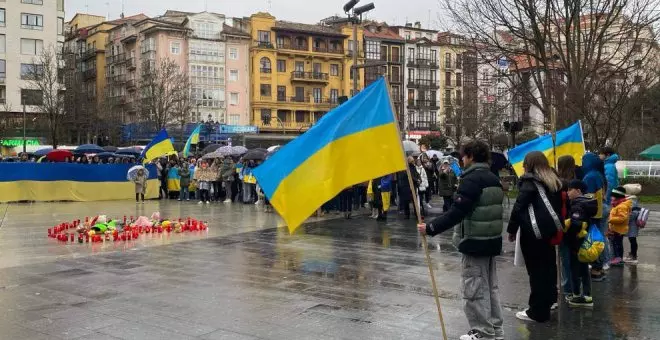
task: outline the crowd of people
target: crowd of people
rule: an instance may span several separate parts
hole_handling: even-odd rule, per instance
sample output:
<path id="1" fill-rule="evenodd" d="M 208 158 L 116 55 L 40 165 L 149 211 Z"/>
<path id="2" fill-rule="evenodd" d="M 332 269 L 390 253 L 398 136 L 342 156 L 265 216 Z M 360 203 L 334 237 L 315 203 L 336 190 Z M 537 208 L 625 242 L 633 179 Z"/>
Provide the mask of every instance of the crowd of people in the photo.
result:
<path id="1" fill-rule="evenodd" d="M 582 166 L 578 167 L 573 156 L 560 157 L 556 171 L 542 152 L 530 152 L 524 159 L 524 175 L 519 178 L 517 199 L 512 209 L 506 230 L 508 240 L 519 244 L 529 277 L 530 292 L 528 309 L 516 313 L 516 317 L 526 321 L 545 322 L 550 320 L 552 311 L 557 308 L 560 297 L 571 307 L 593 307 L 592 282 L 602 281 L 610 267 L 637 264 L 637 237 L 639 232 L 641 208 L 635 195 L 642 191 L 639 186 L 619 186 L 616 164 L 619 158 L 612 148 L 606 147 L 597 154 L 588 152 L 581 158 Z M 502 252 L 503 206 L 504 193 L 500 179 L 488 170 L 489 148 L 485 143 L 475 141 L 466 145 L 462 151 L 463 174 L 448 211 L 432 221 L 417 225 L 420 233 L 432 236 L 453 228 L 455 245 L 463 255 L 461 288 L 470 329 L 460 340 L 504 339 L 502 327 L 503 321 L 498 289 L 496 258 Z M 598 259 L 589 263 L 578 255 L 590 231 L 598 229 L 608 241 Z M 558 291 L 557 278 L 556 246 L 560 253 L 562 294 Z M 627 236 L 630 241 L 630 254 L 624 258 L 623 238 Z"/>

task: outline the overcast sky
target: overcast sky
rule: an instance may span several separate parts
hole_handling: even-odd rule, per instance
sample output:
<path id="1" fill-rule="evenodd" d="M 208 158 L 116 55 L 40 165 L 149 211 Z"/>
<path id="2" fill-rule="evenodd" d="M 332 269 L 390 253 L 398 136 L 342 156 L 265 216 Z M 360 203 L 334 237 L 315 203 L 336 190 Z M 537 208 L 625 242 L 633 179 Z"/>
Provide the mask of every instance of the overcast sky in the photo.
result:
<path id="1" fill-rule="evenodd" d="M 168 9 L 196 12 L 205 10 L 205 6 L 210 11 L 224 14 L 228 16 L 248 16 L 259 11 L 268 11 L 280 20 L 295 21 L 305 23 L 315 23 L 324 18 L 335 14 L 339 14 L 346 0 L 124 0 L 126 16 L 141 13 L 151 16 L 161 15 Z M 407 19 L 410 22 L 420 21 L 425 29 L 429 24 L 434 29 L 443 29 L 447 27 L 445 23 L 440 23 L 438 19 L 440 8 L 438 0 L 361 0 L 358 5 L 363 5 L 369 2 L 375 2 L 376 9 L 369 13 L 369 18 L 387 22 L 392 25 L 404 25 Z M 108 16 L 111 20 L 118 18 L 121 12 L 122 0 L 65 0 L 67 21 L 77 12 Z"/>

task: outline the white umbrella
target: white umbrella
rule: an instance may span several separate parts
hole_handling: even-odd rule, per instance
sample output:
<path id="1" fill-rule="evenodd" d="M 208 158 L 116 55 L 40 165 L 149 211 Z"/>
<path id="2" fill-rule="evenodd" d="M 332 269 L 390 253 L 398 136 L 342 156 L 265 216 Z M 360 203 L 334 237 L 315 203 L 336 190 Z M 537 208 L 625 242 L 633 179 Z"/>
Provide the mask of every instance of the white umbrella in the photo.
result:
<path id="1" fill-rule="evenodd" d="M 268 152 L 271 152 L 275 150 L 281 146 L 279 145 L 275 145 L 273 146 L 272 146 L 268 148 L 267 149 Z"/>
<path id="2" fill-rule="evenodd" d="M 406 155 L 411 155 L 416 153 L 420 153 L 420 148 L 415 142 L 406 140 L 407 141 L 403 141 L 403 148 Z"/>
<path id="3" fill-rule="evenodd" d="M 445 155 L 441 152 L 436 150 L 427 150 L 425 153 L 427 154 L 429 158 L 433 158 L 434 155 L 438 157 L 438 159 L 440 159 Z"/>
<path id="4" fill-rule="evenodd" d="M 141 169 L 144 170 L 145 174 L 148 179 L 149 175 L 149 171 L 143 166 L 141 165 L 137 165 L 130 168 L 127 173 L 127 180 L 131 180 L 131 181 L 137 176 L 137 172 Z"/>

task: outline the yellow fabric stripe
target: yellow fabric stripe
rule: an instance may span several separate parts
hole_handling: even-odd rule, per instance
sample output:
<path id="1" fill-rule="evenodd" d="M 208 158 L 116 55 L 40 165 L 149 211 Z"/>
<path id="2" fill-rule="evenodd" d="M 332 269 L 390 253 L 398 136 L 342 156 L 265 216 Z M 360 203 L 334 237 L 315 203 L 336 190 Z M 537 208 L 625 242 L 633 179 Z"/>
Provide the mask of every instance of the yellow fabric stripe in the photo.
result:
<path id="1" fill-rule="evenodd" d="M 15 181 L 13 182 L 0 182 L 0 202 L 33 201 L 91 201 L 122 200 L 135 199 L 135 185 L 131 182 L 86 182 L 64 181 Z M 147 181 L 147 188 L 145 198 L 157 198 L 160 182 L 156 179 L 152 179 Z"/>
<path id="2" fill-rule="evenodd" d="M 581 143 L 565 143 L 556 147 L 556 152 L 557 158 L 565 155 L 569 155 L 573 156 L 578 166 L 582 165 L 582 157 L 585 153 L 584 145 Z M 517 163 L 512 165 L 515 171 L 518 176 L 522 176 L 524 174 L 523 161 Z M 552 149 L 548 149 L 542 151 L 546 156 L 552 167 L 555 164 L 553 151 Z"/>
<path id="3" fill-rule="evenodd" d="M 167 182 L 168 191 L 180 191 L 181 189 L 180 183 L 180 179 L 176 178 L 177 179 L 168 179 Z"/>
<path id="4" fill-rule="evenodd" d="M 271 200 L 272 204 L 286 221 L 291 232 L 301 224 L 319 207 L 324 203 L 335 196 L 346 187 L 388 174 L 397 172 L 405 169 L 404 156 L 396 125 L 391 123 L 383 125 L 350 135 L 330 143 L 306 160 L 280 183 Z"/>

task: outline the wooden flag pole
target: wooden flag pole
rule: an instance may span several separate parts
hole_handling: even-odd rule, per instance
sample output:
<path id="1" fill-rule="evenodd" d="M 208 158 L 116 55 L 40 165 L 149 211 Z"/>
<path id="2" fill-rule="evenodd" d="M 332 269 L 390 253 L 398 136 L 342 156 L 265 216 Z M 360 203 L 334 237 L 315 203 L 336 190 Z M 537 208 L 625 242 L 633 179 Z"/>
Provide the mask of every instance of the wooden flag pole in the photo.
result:
<path id="1" fill-rule="evenodd" d="M 444 340 L 448 340 L 442 311 L 438 291 L 431 257 L 429 252 L 426 234 L 422 235 L 422 242 L 431 281 L 434 298 L 438 313 L 440 323 Z M 419 198 L 412 180 L 410 168 L 404 149 L 404 159 L 406 166 L 406 172 L 416 214 L 417 218 L 417 224 L 421 224 L 423 223 L 420 211 Z M 394 106 L 389 91 L 390 87 L 387 78 L 385 78 L 386 85 L 391 108 L 397 128 L 397 132 L 400 142 L 404 141 L 401 135 L 400 127 L 396 116 Z"/>

